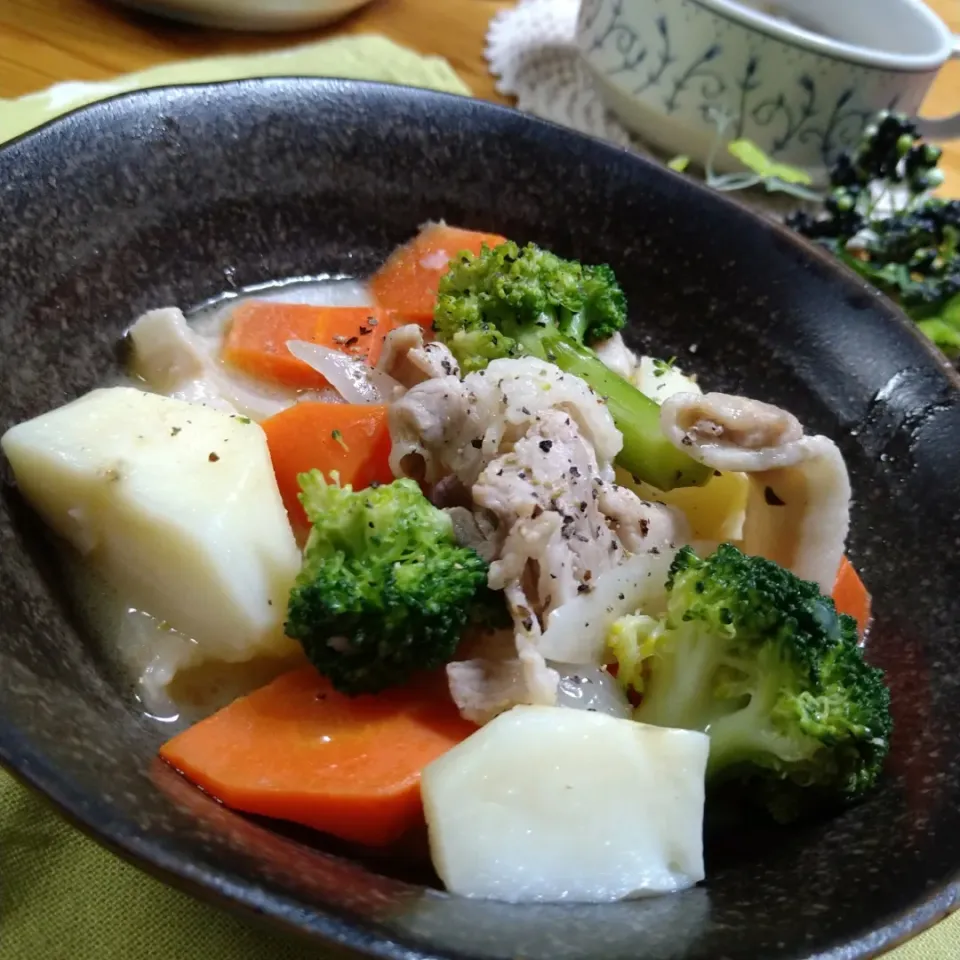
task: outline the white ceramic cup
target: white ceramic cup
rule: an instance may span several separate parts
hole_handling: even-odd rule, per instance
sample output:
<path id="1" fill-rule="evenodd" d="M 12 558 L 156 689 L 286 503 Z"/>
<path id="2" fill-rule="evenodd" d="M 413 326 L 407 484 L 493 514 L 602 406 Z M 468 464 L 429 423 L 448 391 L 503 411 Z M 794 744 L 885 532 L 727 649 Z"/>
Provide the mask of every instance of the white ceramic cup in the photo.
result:
<path id="1" fill-rule="evenodd" d="M 726 118 L 726 139 L 747 138 L 780 162 L 803 168 L 820 184 L 838 153 L 854 147 L 871 117 L 886 108 L 915 115 L 940 67 L 960 50 L 946 25 L 920 0 L 582 0 L 577 29 L 577 44 L 605 104 L 640 138 L 670 154 L 684 154 L 703 163 L 716 142 L 718 118 Z M 918 120 L 921 133 L 936 140 L 960 136 L 960 113 L 947 118 Z M 736 163 L 719 151 L 717 169 L 736 169 Z"/>

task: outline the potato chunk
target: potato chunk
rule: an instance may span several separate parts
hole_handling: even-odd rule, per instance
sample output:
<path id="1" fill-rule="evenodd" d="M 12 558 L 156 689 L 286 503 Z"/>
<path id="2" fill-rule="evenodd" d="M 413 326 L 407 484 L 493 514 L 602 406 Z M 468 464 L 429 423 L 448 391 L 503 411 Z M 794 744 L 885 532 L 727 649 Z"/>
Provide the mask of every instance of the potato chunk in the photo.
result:
<path id="1" fill-rule="evenodd" d="M 495 719 L 424 769 L 421 783 L 434 865 L 449 890 L 459 895 L 516 902 L 539 901 L 604 902 L 682 890 L 703 879 L 702 832 L 705 770 L 710 740 L 703 733 L 654 727 L 601 714 L 555 707 L 518 706 Z"/>
<path id="2" fill-rule="evenodd" d="M 295 647 L 282 633 L 287 596 L 301 561 L 276 484 L 263 430 L 246 418 L 125 387 L 95 390 L 78 400 L 9 429 L 0 442 L 12 466 L 20 489 L 51 527 L 89 557 L 132 606 L 150 613 L 197 643 L 195 662 L 207 660 L 242 661 L 263 653 L 283 655 Z"/>

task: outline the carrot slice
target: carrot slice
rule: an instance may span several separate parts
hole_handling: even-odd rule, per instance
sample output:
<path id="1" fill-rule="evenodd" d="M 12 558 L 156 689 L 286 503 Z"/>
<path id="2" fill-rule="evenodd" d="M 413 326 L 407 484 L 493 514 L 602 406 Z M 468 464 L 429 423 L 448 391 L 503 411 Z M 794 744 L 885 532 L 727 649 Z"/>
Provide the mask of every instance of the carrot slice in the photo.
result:
<path id="1" fill-rule="evenodd" d="M 871 598 L 855 569 L 845 556 L 841 562 L 833 591 L 833 599 L 838 611 L 849 615 L 857 620 L 861 633 L 866 630 L 870 620 L 871 612 Z"/>
<path id="2" fill-rule="evenodd" d="M 371 365 L 375 364 L 388 326 L 388 320 L 383 311 L 375 307 L 333 307 L 246 300 L 232 312 L 222 354 L 226 362 L 256 378 L 296 388 L 319 389 L 328 385 L 324 377 L 290 353 L 286 345 L 289 340 L 301 340 L 315 343 L 364 359 Z"/>
<path id="3" fill-rule="evenodd" d="M 443 673 L 426 676 L 408 686 L 373 696 L 348 697 L 339 693 L 310 666 L 286 674 L 179 734 L 161 748 L 160 757 L 231 809 L 293 821 L 351 841 L 376 846 L 392 843 L 423 822 L 419 783 L 422 768 L 471 734 L 477 727 L 462 719 L 450 698 Z"/>
<path id="4" fill-rule="evenodd" d="M 358 405 L 304 401 L 296 404 L 263 421 L 261 426 L 265 432 L 278 486 L 294 529 L 305 529 L 308 522 L 299 499 L 298 474 L 317 468 L 327 474 L 337 470 L 341 484 L 349 484 L 357 491 L 375 482 L 390 483 L 394 478 L 388 462 L 391 448 L 386 406 L 377 405 Z"/>
<path id="5" fill-rule="evenodd" d="M 402 321 L 431 326 L 439 281 L 442 275 L 447 273 L 449 261 L 463 251 L 479 254 L 483 245 L 493 247 L 505 242 L 505 238 L 499 235 L 471 231 L 434 223 L 425 226 L 415 238 L 395 251 L 371 281 L 374 296 L 381 307 L 395 311 Z"/>

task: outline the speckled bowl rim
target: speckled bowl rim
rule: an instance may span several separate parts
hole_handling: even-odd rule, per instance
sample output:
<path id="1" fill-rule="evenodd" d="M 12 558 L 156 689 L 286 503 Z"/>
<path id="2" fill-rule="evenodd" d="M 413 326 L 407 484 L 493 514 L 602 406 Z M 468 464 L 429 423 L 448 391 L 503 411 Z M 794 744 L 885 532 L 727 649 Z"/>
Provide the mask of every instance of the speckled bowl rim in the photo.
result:
<path id="1" fill-rule="evenodd" d="M 77 791 L 55 768 L 33 753 L 14 730 L 0 725 L 0 765 L 25 786 L 43 795 L 68 822 L 108 850 L 148 874 L 203 901 L 241 913 L 246 918 L 316 944 L 319 940 L 381 960 L 436 960 L 437 955 L 398 943 L 358 922 L 338 918 L 320 904 L 313 905 L 308 929 L 304 922 L 303 907 L 293 898 L 272 892 L 265 905 L 250 884 L 232 872 L 213 868 L 200 869 L 164 849 L 163 845 L 121 827 L 104 802 Z M 404 95 L 467 103 L 493 114 L 518 114 L 513 108 L 469 97 L 397 84 L 296 75 L 165 85 L 116 94 L 62 114 L 0 145 L 0 155 L 47 130 L 76 122 L 78 116 L 104 111 L 112 102 L 150 98 L 158 93 L 194 89 L 211 91 L 245 85 L 308 83 L 319 93 L 336 87 L 359 90 L 402 91 Z M 898 947 L 960 909 L 960 863 L 950 876 L 913 906 L 898 913 L 868 934 L 808 956 L 807 960 L 870 960 Z M 865 283 L 855 272 L 769 216 L 763 216 L 734 197 L 717 192 L 654 161 L 607 142 L 531 116 L 524 116 L 525 122 L 556 135 L 590 141 L 596 151 L 632 158 L 630 162 L 684 182 L 685 188 L 717 202 L 749 213 L 758 225 L 793 247 L 800 257 L 814 261 L 835 274 L 852 294 L 863 295 Z M 875 308 L 921 343 L 934 364 L 959 393 L 960 375 L 894 303 L 875 290 Z"/>

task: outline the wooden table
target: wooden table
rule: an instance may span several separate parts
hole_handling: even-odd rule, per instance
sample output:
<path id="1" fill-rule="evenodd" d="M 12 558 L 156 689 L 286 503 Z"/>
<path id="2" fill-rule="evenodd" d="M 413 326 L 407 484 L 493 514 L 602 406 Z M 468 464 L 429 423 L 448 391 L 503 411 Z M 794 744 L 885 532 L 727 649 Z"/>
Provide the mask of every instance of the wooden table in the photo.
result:
<path id="1" fill-rule="evenodd" d="M 62 80 L 96 80 L 178 59 L 214 54 L 272 49 L 309 38 L 303 35 L 248 35 L 196 29 L 128 12 L 103 0 L 0 0 L 0 97 L 11 97 L 38 90 Z M 482 54 L 486 26 L 495 12 L 510 5 L 509 0 L 378 0 L 335 26 L 311 32 L 311 38 L 337 33 L 381 33 L 420 52 L 444 55 L 477 96 L 499 100 Z M 929 115 L 941 115 L 960 108 L 960 62 L 951 63 L 941 72 L 924 107 Z M 947 178 L 943 189 L 947 195 L 960 197 L 960 141 L 946 145 L 942 166 Z M 956 32 L 960 33 L 960 4 L 955 0 L 926 0 Z"/>

